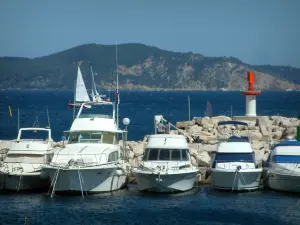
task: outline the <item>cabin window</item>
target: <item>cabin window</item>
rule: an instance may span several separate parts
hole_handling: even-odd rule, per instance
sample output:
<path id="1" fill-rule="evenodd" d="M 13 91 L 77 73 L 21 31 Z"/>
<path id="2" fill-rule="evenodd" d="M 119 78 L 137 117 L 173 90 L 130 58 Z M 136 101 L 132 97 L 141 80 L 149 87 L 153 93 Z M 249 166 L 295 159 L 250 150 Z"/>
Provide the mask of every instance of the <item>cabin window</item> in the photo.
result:
<path id="1" fill-rule="evenodd" d="M 108 162 L 113 162 L 118 160 L 118 151 L 113 151 L 115 152 L 111 152 L 108 157 Z"/>
<path id="2" fill-rule="evenodd" d="M 170 160 L 170 150 L 168 149 L 160 149 L 159 156 L 159 160 Z"/>
<path id="3" fill-rule="evenodd" d="M 102 143 L 107 144 L 114 144 L 114 135 L 115 137 L 114 133 L 104 132 L 103 133 L 103 138 Z"/>
<path id="4" fill-rule="evenodd" d="M 172 149 L 171 154 L 171 160 L 174 161 L 180 161 L 181 159 L 181 150 L 179 149 Z"/>
<path id="5" fill-rule="evenodd" d="M 188 154 L 188 150 L 184 149 L 182 151 L 182 161 L 188 161 L 189 159 Z"/>
<path id="6" fill-rule="evenodd" d="M 270 157 L 272 158 L 271 162 L 276 163 L 292 163 L 299 164 L 300 162 L 300 156 L 298 155 L 274 155 Z"/>
<path id="7" fill-rule="evenodd" d="M 115 134 L 110 132 L 94 131 L 83 131 L 81 132 L 71 132 L 69 136 L 69 140 L 68 142 L 69 144 L 78 143 L 95 143 L 114 144 L 115 142 Z"/>
<path id="8" fill-rule="evenodd" d="M 237 162 L 254 162 L 254 157 L 253 153 L 216 153 L 213 165 L 213 169 L 214 168 L 216 163 L 220 163 Z"/>
<path id="9" fill-rule="evenodd" d="M 151 149 L 149 153 L 148 160 L 157 160 L 158 158 L 159 149 Z"/>

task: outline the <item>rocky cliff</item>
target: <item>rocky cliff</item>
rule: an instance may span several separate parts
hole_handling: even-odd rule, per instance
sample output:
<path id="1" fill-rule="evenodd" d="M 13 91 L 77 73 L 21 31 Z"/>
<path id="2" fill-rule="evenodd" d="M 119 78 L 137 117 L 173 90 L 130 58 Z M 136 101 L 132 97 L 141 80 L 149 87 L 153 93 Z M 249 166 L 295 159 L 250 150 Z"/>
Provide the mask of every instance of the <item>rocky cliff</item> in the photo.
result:
<path id="1" fill-rule="evenodd" d="M 190 53 L 183 53 L 167 51 L 153 47 L 140 44 L 123 44 L 118 47 L 119 66 L 118 67 L 120 87 L 124 89 L 164 89 L 225 90 L 240 90 L 246 88 L 246 72 L 250 70 L 254 71 L 257 79 L 257 89 L 266 90 L 264 89 L 273 90 L 300 89 L 300 69 L 281 66 L 252 66 L 244 63 L 238 59 L 230 57 L 206 57 L 200 54 Z M 31 59 L 26 58 L 6 57 L 0 58 L 0 89 L 10 89 L 14 88 L 31 89 L 73 89 L 76 76 L 76 67 L 73 63 L 80 61 L 83 74 L 87 87 L 91 86 L 90 64 L 93 64 L 94 72 L 99 75 L 95 77 L 96 83 L 103 88 L 112 88 L 116 79 L 115 46 L 107 45 L 88 44 L 80 46 L 47 56 Z"/>

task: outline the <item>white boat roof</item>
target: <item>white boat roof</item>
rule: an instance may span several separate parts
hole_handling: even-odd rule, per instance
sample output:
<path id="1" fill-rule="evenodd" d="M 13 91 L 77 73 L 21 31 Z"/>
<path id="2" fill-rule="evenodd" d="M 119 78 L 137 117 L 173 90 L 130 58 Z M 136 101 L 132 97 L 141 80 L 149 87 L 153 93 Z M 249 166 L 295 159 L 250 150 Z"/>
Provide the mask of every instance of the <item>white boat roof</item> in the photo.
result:
<path id="1" fill-rule="evenodd" d="M 155 134 L 157 135 L 149 135 L 148 137 L 148 141 L 147 148 L 159 148 L 178 149 L 189 149 L 188 144 L 186 139 L 187 138 L 181 135 L 159 134 Z"/>
<path id="2" fill-rule="evenodd" d="M 217 152 L 222 153 L 252 153 L 253 151 L 250 143 L 248 142 L 221 142 L 217 150 Z"/>
<path id="3" fill-rule="evenodd" d="M 77 131 L 102 131 L 119 133 L 124 131 L 119 130 L 114 122 L 114 120 L 109 118 L 76 118 L 73 122 L 71 128 L 70 127 L 70 132 Z"/>
<path id="4" fill-rule="evenodd" d="M 300 142 L 294 140 L 291 140 L 287 141 L 283 141 L 273 146 L 272 148 L 275 155 L 300 155 Z"/>

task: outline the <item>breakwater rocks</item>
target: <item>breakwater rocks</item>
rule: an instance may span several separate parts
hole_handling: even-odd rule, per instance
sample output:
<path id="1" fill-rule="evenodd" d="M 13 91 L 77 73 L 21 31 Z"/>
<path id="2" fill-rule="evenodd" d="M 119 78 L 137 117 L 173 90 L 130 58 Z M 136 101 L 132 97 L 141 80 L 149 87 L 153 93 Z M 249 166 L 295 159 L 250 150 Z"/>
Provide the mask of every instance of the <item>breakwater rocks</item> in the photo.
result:
<path id="1" fill-rule="evenodd" d="M 272 144 L 285 139 L 289 136 L 294 138 L 296 135 L 296 127 L 300 125 L 300 121 L 295 118 L 289 118 L 278 116 L 245 117 L 236 117 L 218 116 L 216 117 L 211 117 L 195 118 L 190 121 L 184 121 L 175 123 L 178 130 L 172 130 L 170 134 L 182 134 L 186 136 L 189 143 L 190 151 L 192 157 L 193 165 L 201 167 L 208 167 L 210 163 L 210 152 L 211 152 L 217 149 L 218 137 L 227 137 L 231 134 L 233 129 L 232 125 L 225 125 L 218 128 L 218 122 L 235 120 L 248 123 L 248 127 L 240 125 L 235 125 L 234 131 L 236 135 L 245 136 L 249 136 L 255 155 L 257 161 L 265 161 L 267 158 Z M 136 142 L 132 141 L 127 141 L 126 146 L 131 165 L 134 166 L 138 164 L 142 156 L 144 148 L 147 143 L 147 136 L 145 136 L 144 140 Z M 124 146 L 121 140 L 121 148 L 124 148 Z"/>

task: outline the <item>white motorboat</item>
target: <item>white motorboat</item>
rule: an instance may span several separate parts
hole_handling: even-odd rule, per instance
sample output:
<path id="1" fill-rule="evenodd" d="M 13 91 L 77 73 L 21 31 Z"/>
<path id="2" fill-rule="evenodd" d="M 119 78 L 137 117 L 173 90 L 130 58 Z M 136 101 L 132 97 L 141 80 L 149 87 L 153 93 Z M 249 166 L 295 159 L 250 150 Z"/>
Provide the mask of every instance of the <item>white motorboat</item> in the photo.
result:
<path id="1" fill-rule="evenodd" d="M 227 136 L 227 137 L 223 135 L 222 139 L 218 145 L 217 151 L 212 153 L 211 167 L 210 169 L 212 186 L 217 189 L 232 190 L 253 190 L 258 189 L 260 182 L 262 171 L 261 163 L 256 163 L 255 159 L 255 155 L 253 151 L 249 140 L 249 136 L 238 136 L 234 131 L 234 127 L 232 127 L 233 131 L 233 135 Z M 227 125 L 239 125 L 248 126 L 248 124 L 243 122 L 235 121 L 222 121 L 224 122 L 219 122 L 218 126 Z M 222 129 L 218 128 L 222 135 Z"/>
<path id="2" fill-rule="evenodd" d="M 198 168 L 194 167 L 192 164 L 189 152 L 189 147 L 185 136 L 180 135 L 162 134 L 163 133 L 157 134 L 157 126 L 155 126 L 155 135 L 148 135 L 148 142 L 143 155 L 142 161 L 133 169 L 133 173 L 137 181 L 138 187 L 140 191 L 161 192 L 168 192 L 187 191 L 193 188 L 197 176 L 199 172 Z M 156 125 L 162 118 L 162 116 L 156 116 Z"/>
<path id="3" fill-rule="evenodd" d="M 300 142 L 295 140 L 286 140 L 272 146 L 271 151 L 266 163 L 263 174 L 264 181 L 265 187 L 271 188 L 271 189 L 284 191 L 295 192 L 300 192 Z"/>
<path id="4" fill-rule="evenodd" d="M 47 154 L 52 153 L 56 150 L 53 147 L 53 141 L 51 137 L 51 130 L 43 128 L 20 128 L 18 134 L 17 139 L 13 141 L 11 148 L 9 149 L 5 158 L 0 167 L 0 189 L 3 190 L 16 191 L 43 190 L 49 186 L 49 180 L 41 178 L 41 166 L 48 161 Z M 39 138 L 44 137 L 44 139 L 33 139 L 28 137 L 33 136 L 32 133 L 35 133 L 34 136 L 38 136 Z"/>
<path id="5" fill-rule="evenodd" d="M 52 195 L 56 192 L 81 192 L 82 194 L 85 192 L 91 193 L 106 192 L 117 190 L 125 186 L 128 166 L 121 157 L 120 148 L 118 138 L 118 134 L 127 132 L 118 129 L 115 117 L 115 103 L 103 102 L 102 106 L 112 105 L 113 111 L 112 115 L 104 115 L 90 112 L 84 114 L 84 103 L 82 104 L 76 117 L 71 126 L 67 145 L 61 150 L 53 154 L 51 162 L 43 166 L 43 175 L 51 178 Z M 92 109 L 85 109 L 86 111 L 95 110 L 101 105 L 93 105 Z"/>

